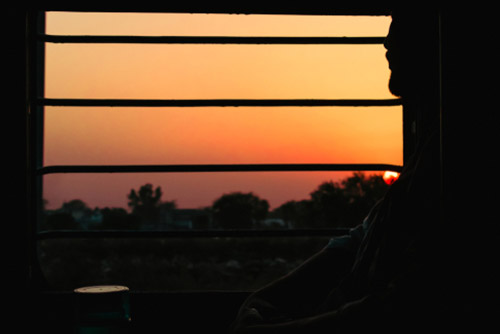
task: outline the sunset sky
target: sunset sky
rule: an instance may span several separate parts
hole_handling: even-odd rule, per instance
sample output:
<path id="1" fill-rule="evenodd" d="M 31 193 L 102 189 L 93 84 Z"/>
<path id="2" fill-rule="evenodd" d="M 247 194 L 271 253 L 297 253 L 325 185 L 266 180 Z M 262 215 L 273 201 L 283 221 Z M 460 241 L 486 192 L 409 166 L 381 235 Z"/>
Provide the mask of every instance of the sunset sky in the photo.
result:
<path id="1" fill-rule="evenodd" d="M 401 106 L 360 108 L 334 107 L 289 107 L 121 108 L 45 107 L 44 166 L 63 165 L 270 163 L 377 163 L 402 164 L 402 119 Z M 45 97 L 52 98 L 200 99 L 380 99 L 393 98 L 387 88 L 389 73 L 383 45 L 262 45 L 58 44 L 46 43 Z M 235 191 L 254 192 L 275 207 L 289 200 L 305 199 L 321 182 L 342 177 L 351 173 L 289 172 L 265 173 L 128 174 L 57 174 L 44 176 L 44 197 L 48 202 L 48 208 L 58 208 L 65 200 L 82 199 L 91 207 L 127 207 L 127 193 L 147 183 L 162 187 L 164 200 L 175 200 L 179 207 L 188 208 L 207 206 L 224 193 Z M 127 14 L 47 13 L 47 33 L 53 35 L 260 36 L 386 36 L 391 17 L 291 16 L 179 14 Z"/>

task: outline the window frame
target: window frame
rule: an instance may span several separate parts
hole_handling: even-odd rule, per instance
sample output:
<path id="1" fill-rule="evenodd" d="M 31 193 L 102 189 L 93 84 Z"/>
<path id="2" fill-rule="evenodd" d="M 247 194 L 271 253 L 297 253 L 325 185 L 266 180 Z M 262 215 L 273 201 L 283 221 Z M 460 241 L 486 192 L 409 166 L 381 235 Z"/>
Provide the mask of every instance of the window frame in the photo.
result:
<path id="1" fill-rule="evenodd" d="M 358 107 L 403 105 L 399 98 L 385 99 L 268 99 L 261 100 L 251 99 L 179 100 L 145 99 L 64 99 L 44 98 L 44 49 L 46 43 L 208 43 L 254 44 L 383 44 L 384 37 L 219 37 L 131 36 L 57 36 L 45 34 L 45 12 L 50 10 L 35 10 L 30 15 L 29 59 L 28 92 L 30 145 L 29 158 L 30 163 L 31 196 L 29 200 L 32 208 L 32 226 L 31 230 L 32 246 L 32 262 L 37 263 L 36 241 L 50 239 L 91 237 L 89 238 L 129 238 L 133 237 L 148 238 L 160 238 L 181 237 L 186 238 L 209 237 L 282 237 L 331 236 L 346 234 L 347 229 L 330 228 L 326 229 L 242 230 L 134 231 L 38 231 L 38 221 L 41 216 L 43 200 L 42 193 L 43 186 L 42 181 L 44 175 L 59 173 L 140 173 L 160 172 L 164 173 L 179 172 L 243 172 L 276 171 L 393 171 L 400 172 L 404 166 L 385 164 L 251 164 L 185 165 L 65 165 L 43 166 L 44 106 L 119 106 L 164 107 L 258 106 L 265 107 L 288 106 L 347 106 Z M 403 120 L 403 161 L 405 162 L 411 151 L 405 143 L 413 136 Z M 390 15 L 386 10 L 374 15 Z M 167 12 L 185 12 L 185 10 L 168 10 Z M 344 15 L 346 12 L 341 11 L 331 15 Z M 358 12 L 354 15 L 363 15 L 367 14 Z"/>

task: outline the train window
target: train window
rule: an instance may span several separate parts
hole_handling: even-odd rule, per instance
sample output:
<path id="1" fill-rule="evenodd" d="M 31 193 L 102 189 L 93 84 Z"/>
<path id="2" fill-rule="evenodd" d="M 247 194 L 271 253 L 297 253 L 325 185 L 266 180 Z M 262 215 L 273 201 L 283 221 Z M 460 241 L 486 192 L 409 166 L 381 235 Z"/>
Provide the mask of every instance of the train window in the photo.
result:
<path id="1" fill-rule="evenodd" d="M 389 75 L 383 42 L 391 20 L 389 16 L 250 15 L 220 14 L 46 12 L 41 19 L 45 30 L 40 31 L 39 55 L 44 65 L 38 80 L 37 136 L 42 144 L 37 150 L 39 215 L 37 227 L 39 265 L 50 287 L 65 290 L 85 285 L 122 284 L 137 290 L 248 290 L 261 286 L 289 271 L 325 245 L 330 237 L 358 224 L 391 181 L 382 177 L 385 171 L 398 172 L 403 164 L 402 104 L 389 93 L 387 86 Z"/>

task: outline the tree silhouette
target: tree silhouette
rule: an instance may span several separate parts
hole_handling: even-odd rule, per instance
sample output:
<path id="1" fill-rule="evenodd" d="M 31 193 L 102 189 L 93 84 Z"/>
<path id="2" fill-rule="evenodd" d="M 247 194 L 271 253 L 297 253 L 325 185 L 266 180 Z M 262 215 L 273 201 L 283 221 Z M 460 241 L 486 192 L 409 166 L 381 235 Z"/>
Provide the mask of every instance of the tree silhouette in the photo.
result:
<path id="1" fill-rule="evenodd" d="M 273 211 L 277 216 L 283 219 L 288 227 L 293 228 L 309 228 L 313 227 L 317 225 L 318 218 L 312 200 L 305 200 L 297 201 L 293 200 L 284 203 Z"/>
<path id="2" fill-rule="evenodd" d="M 161 223 L 161 215 L 176 208 L 176 204 L 175 201 L 168 201 L 162 202 L 161 199 L 163 193 L 160 186 L 153 188 L 153 185 L 148 183 L 140 187 L 138 191 L 132 189 L 128 195 L 128 205 L 131 209 L 131 213 L 139 219 L 141 223 L 151 225 L 157 225 Z"/>
<path id="3" fill-rule="evenodd" d="M 92 209 L 89 208 L 85 202 L 79 199 L 75 199 L 68 202 L 64 202 L 62 205 L 60 210 L 65 213 L 71 214 L 76 221 L 81 220 L 89 217 L 92 213 Z"/>
<path id="4" fill-rule="evenodd" d="M 101 208 L 102 218 L 102 222 L 98 228 L 105 230 L 131 230 L 138 229 L 140 225 L 139 216 L 132 214 L 128 214 L 126 210 L 122 208 Z"/>
<path id="5" fill-rule="evenodd" d="M 344 218 L 345 220 L 345 213 L 347 205 L 347 198 L 345 197 L 344 190 L 339 184 L 331 181 L 327 181 L 319 185 L 317 189 L 310 194 L 313 208 L 315 215 L 314 219 L 311 223 L 314 225 L 310 227 L 324 227 L 341 226 Z"/>
<path id="6" fill-rule="evenodd" d="M 92 211 L 85 202 L 79 199 L 76 199 L 63 203 L 61 207 L 55 212 L 45 217 L 45 228 L 51 230 L 70 230 L 81 229 L 80 222 L 91 216 Z"/>
<path id="7" fill-rule="evenodd" d="M 320 184 L 314 191 L 310 193 L 310 199 L 299 201 L 290 201 L 285 203 L 274 211 L 291 226 L 298 228 L 348 227 L 352 227 L 358 225 L 377 201 L 382 197 L 389 187 L 383 180 L 382 176 L 378 175 L 374 175 L 368 176 L 361 172 L 356 172 L 351 176 L 339 182 L 328 181 Z"/>
<path id="8" fill-rule="evenodd" d="M 252 193 L 233 192 L 229 194 L 225 194 L 215 201 L 212 208 L 214 222 L 218 227 L 226 229 L 239 229 L 252 228 L 258 222 L 266 218 L 269 208 L 269 203 L 265 200 L 261 199 Z"/>
<path id="9" fill-rule="evenodd" d="M 90 209 L 85 202 L 79 199 L 75 199 L 68 202 L 64 202 L 61 207 L 62 210 L 66 212 L 71 212 L 86 211 L 90 210 Z"/>
<path id="10" fill-rule="evenodd" d="M 57 212 L 46 216 L 44 220 L 44 225 L 42 225 L 41 229 L 52 230 L 75 230 L 80 228 L 78 224 L 70 213 L 64 212 Z"/>
<path id="11" fill-rule="evenodd" d="M 346 200 L 344 224 L 348 226 L 353 226 L 359 224 L 369 211 L 385 193 L 389 187 L 384 181 L 382 175 L 372 175 L 368 176 L 362 172 L 357 172 L 350 177 L 342 181 L 341 184 Z"/>
<path id="12" fill-rule="evenodd" d="M 158 221 L 160 212 L 160 207 L 162 192 L 160 187 L 153 189 L 152 184 L 146 184 L 141 186 L 137 193 L 133 188 L 130 192 L 128 196 L 129 201 L 128 205 L 131 209 L 133 214 L 137 215 L 143 223 L 150 223 Z"/>

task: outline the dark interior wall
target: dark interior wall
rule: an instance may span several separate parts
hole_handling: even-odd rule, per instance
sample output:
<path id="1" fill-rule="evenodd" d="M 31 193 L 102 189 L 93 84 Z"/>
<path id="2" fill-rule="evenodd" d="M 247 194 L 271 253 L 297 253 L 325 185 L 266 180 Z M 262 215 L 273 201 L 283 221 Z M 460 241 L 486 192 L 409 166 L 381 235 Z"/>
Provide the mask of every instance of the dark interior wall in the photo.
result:
<path id="1" fill-rule="evenodd" d="M 488 323 L 499 316 L 500 310 L 496 302 L 500 295 L 498 283 L 498 267 L 500 251 L 500 225 L 498 221 L 498 193 L 499 189 L 497 161 L 498 143 L 497 87 L 498 61 L 491 36 L 496 34 L 497 28 L 493 26 L 497 19 L 495 13 L 486 8 L 469 8 L 465 10 L 452 10 L 444 12 L 441 23 L 442 45 L 442 64 L 441 149 L 443 220 L 449 226 L 451 245 L 455 252 L 451 260 L 460 263 L 462 270 L 459 274 L 464 291 L 469 290 L 475 304 L 472 312 Z"/>
<path id="2" fill-rule="evenodd" d="M 25 17 L 25 11 L 19 8 L 9 8 L 4 13 L 2 24 L 2 30 L 5 34 L 2 49 L 2 57 L 3 61 L 2 70 L 3 91 L 2 95 L 4 99 L 2 108 L 3 112 L 2 129 L 1 133 L 3 153 L 2 165 L 3 177 L 2 184 L 3 216 L 2 233 L 3 237 L 2 244 L 3 255 L 2 278 L 6 288 L 4 293 L 7 309 L 12 312 L 5 319 L 16 325 L 22 324 L 24 314 L 29 314 L 27 307 L 29 294 L 27 290 L 29 277 L 28 254 L 28 217 L 29 213 L 27 198 L 28 194 L 27 171 L 27 117 L 25 103 L 26 96 Z"/>

